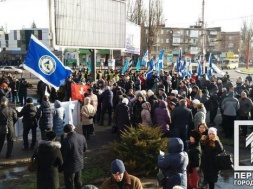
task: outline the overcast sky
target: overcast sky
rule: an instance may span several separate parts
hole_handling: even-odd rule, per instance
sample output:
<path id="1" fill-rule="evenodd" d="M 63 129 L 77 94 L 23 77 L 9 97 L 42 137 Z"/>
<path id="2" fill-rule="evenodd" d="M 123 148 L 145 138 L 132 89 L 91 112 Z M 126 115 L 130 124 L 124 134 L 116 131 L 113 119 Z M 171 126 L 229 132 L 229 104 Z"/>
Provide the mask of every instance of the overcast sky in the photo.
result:
<path id="1" fill-rule="evenodd" d="M 31 27 L 32 22 L 35 21 L 37 27 L 48 27 L 48 0 L 6 0 L 0 3 L 0 26 L 3 26 L 6 30 L 11 30 Z M 247 19 L 249 24 L 252 19 L 253 11 L 253 0 L 205 0 L 205 21 L 206 27 L 222 27 L 222 31 L 239 31 L 241 27 L 243 20 Z M 163 0 L 164 4 L 164 19 L 166 19 L 166 26 L 171 27 L 188 27 L 195 24 L 199 17 L 201 19 L 202 11 L 202 0 Z M 143 0 L 147 2 L 149 0 Z"/>

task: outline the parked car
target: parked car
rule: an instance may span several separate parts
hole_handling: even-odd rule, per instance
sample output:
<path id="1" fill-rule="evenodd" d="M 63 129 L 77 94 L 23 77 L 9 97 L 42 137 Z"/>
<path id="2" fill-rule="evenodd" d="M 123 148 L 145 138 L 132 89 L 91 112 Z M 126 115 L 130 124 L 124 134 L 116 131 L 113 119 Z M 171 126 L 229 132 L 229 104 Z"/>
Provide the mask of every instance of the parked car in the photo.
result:
<path id="1" fill-rule="evenodd" d="M 0 69 L 0 71 L 3 73 L 9 73 L 22 74 L 23 72 L 23 70 L 18 68 L 16 68 L 13 66 L 6 66 Z"/>

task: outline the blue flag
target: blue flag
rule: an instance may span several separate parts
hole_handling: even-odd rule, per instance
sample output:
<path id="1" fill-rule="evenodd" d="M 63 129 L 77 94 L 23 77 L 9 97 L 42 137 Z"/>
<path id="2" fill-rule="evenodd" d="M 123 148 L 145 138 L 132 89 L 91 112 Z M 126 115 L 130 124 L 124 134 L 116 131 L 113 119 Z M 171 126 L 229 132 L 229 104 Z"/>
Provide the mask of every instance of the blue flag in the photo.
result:
<path id="1" fill-rule="evenodd" d="M 181 70 L 182 65 L 181 64 L 182 54 L 182 50 L 180 47 L 178 56 L 177 61 L 177 65 L 176 67 L 177 69 L 178 74 Z"/>
<path id="2" fill-rule="evenodd" d="M 201 59 L 201 55 L 199 58 L 198 64 L 197 75 L 200 76 L 203 74 L 202 71 L 202 66 Z"/>
<path id="3" fill-rule="evenodd" d="M 32 73 L 44 82 L 53 87 L 57 89 L 63 84 L 67 78 L 72 72 L 70 68 L 64 66 L 62 62 L 42 43 L 33 35 L 31 35 L 31 40 L 30 38 L 29 46 L 25 61 L 24 66 L 25 69 Z"/>
<path id="4" fill-rule="evenodd" d="M 152 74 L 154 67 L 153 59 L 151 59 L 149 63 L 149 67 L 146 73 L 146 78 L 149 79 L 151 78 L 153 74 Z"/>
<path id="5" fill-rule="evenodd" d="M 140 69 L 140 60 L 139 57 L 136 65 L 136 71 L 139 71 Z"/>
<path id="6" fill-rule="evenodd" d="M 159 57 L 158 64 L 159 62 L 159 72 L 162 68 L 163 70 L 163 60 L 164 50 L 163 48 L 160 52 Z"/>
<path id="7" fill-rule="evenodd" d="M 153 66 L 153 70 L 155 70 L 155 72 L 159 77 L 160 72 L 159 63 L 159 59 L 157 62 L 153 63 L 154 65 Z"/>
<path id="8" fill-rule="evenodd" d="M 91 66 L 91 58 L 89 58 L 88 61 L 88 71 L 91 72 L 92 71 Z"/>
<path id="9" fill-rule="evenodd" d="M 207 76 L 209 79 L 212 75 L 212 68 L 213 70 L 212 65 L 212 57 L 210 52 L 209 59 L 209 67 L 207 72 Z"/>
<path id="10" fill-rule="evenodd" d="M 147 50 L 142 59 L 141 65 L 146 67 L 147 66 L 148 58 L 148 50 Z"/>
<path id="11" fill-rule="evenodd" d="M 122 69 L 122 74 L 124 74 L 128 69 L 129 64 L 129 60 L 130 59 L 126 58 L 125 63 Z"/>

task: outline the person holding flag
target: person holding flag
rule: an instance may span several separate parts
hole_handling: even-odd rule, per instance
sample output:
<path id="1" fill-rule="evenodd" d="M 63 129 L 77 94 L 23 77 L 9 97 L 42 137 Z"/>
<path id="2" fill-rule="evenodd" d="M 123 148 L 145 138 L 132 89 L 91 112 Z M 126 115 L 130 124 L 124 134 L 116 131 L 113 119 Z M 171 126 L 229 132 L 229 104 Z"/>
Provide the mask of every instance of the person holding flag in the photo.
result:
<path id="1" fill-rule="evenodd" d="M 210 52 L 209 59 L 209 67 L 207 71 L 207 77 L 210 79 L 212 75 L 212 68 L 213 70 L 212 65 L 212 56 L 210 55 L 212 55 Z"/>

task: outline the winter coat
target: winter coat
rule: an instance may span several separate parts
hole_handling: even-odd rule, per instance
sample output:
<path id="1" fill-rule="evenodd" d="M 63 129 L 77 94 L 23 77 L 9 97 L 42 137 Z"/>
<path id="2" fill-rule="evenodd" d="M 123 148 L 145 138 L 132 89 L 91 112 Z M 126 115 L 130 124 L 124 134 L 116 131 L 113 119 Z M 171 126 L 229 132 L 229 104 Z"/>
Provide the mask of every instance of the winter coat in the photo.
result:
<path id="1" fill-rule="evenodd" d="M 239 116 L 242 116 L 249 117 L 249 113 L 251 112 L 253 104 L 252 105 L 252 100 L 248 98 L 240 98 L 239 101 L 240 108 L 239 111 Z"/>
<path id="2" fill-rule="evenodd" d="M 53 116 L 54 110 L 50 107 L 50 103 L 46 101 L 42 101 L 40 106 L 37 112 L 36 116 L 39 120 L 39 125 L 40 129 L 52 129 L 53 127 Z"/>
<path id="3" fill-rule="evenodd" d="M 202 145 L 202 156 L 201 165 L 204 175 L 204 177 L 205 181 L 210 182 L 217 182 L 218 178 L 218 173 L 219 171 L 216 166 L 216 155 L 222 152 L 223 151 L 223 147 L 220 141 L 216 139 L 215 143 L 215 147 L 211 147 L 209 143 L 211 141 L 206 142 L 205 140 L 203 144 Z"/>
<path id="4" fill-rule="evenodd" d="M 206 112 L 207 114 L 205 107 L 202 108 L 197 110 L 197 112 L 194 117 L 194 125 L 195 129 L 197 129 L 199 124 L 201 123 L 205 123 L 206 121 Z"/>
<path id="5" fill-rule="evenodd" d="M 167 102 L 163 101 L 160 101 L 159 103 L 159 107 L 155 109 L 154 113 L 154 117 L 155 121 L 160 128 L 161 131 L 165 133 L 169 131 L 170 130 L 171 122 L 171 118 L 169 110 L 167 107 Z"/>
<path id="6" fill-rule="evenodd" d="M 0 130 L 1 134 L 7 134 L 7 132 L 14 133 L 14 125 L 17 121 L 18 118 L 17 115 L 16 111 L 12 108 L 8 107 L 5 105 L 1 105 L 0 110 Z"/>
<path id="7" fill-rule="evenodd" d="M 37 162 L 38 162 L 37 167 L 37 189 L 46 189 L 44 188 L 53 189 L 58 189 L 59 187 L 59 182 L 58 167 L 62 166 L 63 161 L 60 149 L 61 148 L 61 144 L 59 142 L 55 141 L 45 141 L 43 140 L 39 142 L 38 152 L 37 150 L 36 150 L 33 156 L 34 156 Z"/>
<path id="8" fill-rule="evenodd" d="M 143 189 L 142 184 L 139 178 L 138 178 L 134 176 L 129 174 L 125 171 L 124 174 L 123 178 L 122 182 L 123 180 L 123 185 L 122 189 Z M 101 189 L 120 189 L 116 181 L 113 177 L 112 175 L 111 177 L 106 179 L 102 184 L 102 185 Z"/>
<path id="9" fill-rule="evenodd" d="M 89 97 L 86 97 L 84 100 L 84 105 L 81 110 L 82 118 L 82 125 L 89 125 L 93 124 L 93 118 L 96 113 L 96 111 L 93 105 L 90 104 L 91 100 Z"/>
<path id="10" fill-rule="evenodd" d="M 191 126 L 193 119 L 191 110 L 189 109 L 185 106 L 178 106 L 180 107 L 176 107 L 172 112 L 172 114 L 171 118 L 172 122 L 174 128 L 186 128 Z"/>
<path id="11" fill-rule="evenodd" d="M 239 105 L 239 100 L 234 97 L 234 93 L 233 92 L 229 92 L 227 97 L 222 101 L 222 103 L 221 107 L 223 111 L 223 114 L 229 116 L 236 116 L 240 106 Z"/>
<path id="12" fill-rule="evenodd" d="M 64 127 L 65 110 L 62 106 L 61 102 L 57 100 L 54 103 L 55 111 L 54 109 L 53 124 L 53 129 L 57 136 L 61 136 L 64 135 L 63 127 Z"/>
<path id="13" fill-rule="evenodd" d="M 127 126 L 130 126 L 130 109 L 125 103 L 121 103 L 117 105 L 115 111 L 115 124 L 118 130 L 121 131 L 125 130 Z"/>
<path id="14" fill-rule="evenodd" d="M 189 147 L 188 154 L 189 160 L 188 169 L 191 173 L 192 169 L 192 168 L 196 168 L 200 167 L 201 163 L 202 150 L 201 149 L 200 142 L 196 142 L 198 143 L 190 144 Z"/>
<path id="15" fill-rule="evenodd" d="M 88 97 L 90 98 L 90 104 L 94 106 L 93 107 L 95 108 L 95 111 L 97 111 L 98 101 L 97 95 L 96 95 L 92 93 L 92 95 L 91 93 Z"/>
<path id="16" fill-rule="evenodd" d="M 62 166 L 62 170 L 66 173 L 75 173 L 83 169 L 83 152 L 85 152 L 87 148 L 87 144 L 86 140 L 84 136 L 73 131 L 73 132 L 68 133 L 66 138 L 64 138 L 62 148 L 62 154 L 64 162 Z"/>
<path id="17" fill-rule="evenodd" d="M 139 102 L 141 101 L 137 100 L 134 105 L 133 108 L 133 119 L 135 124 L 137 125 L 142 122 L 141 118 L 142 104 L 143 103 L 146 101 Z"/>
<path id="18" fill-rule="evenodd" d="M 170 138 L 167 144 L 168 152 L 168 154 L 164 155 L 159 155 L 158 158 L 158 168 L 160 168 L 167 177 L 165 185 L 162 189 L 172 189 L 175 185 L 179 185 L 185 188 L 187 187 L 187 180 L 186 169 L 189 161 L 187 153 L 183 151 L 184 147 L 183 141 L 179 138 Z"/>
<path id="19" fill-rule="evenodd" d="M 105 107 L 113 107 L 113 94 L 111 90 L 107 89 L 101 94 L 101 96 L 102 106 Z"/>
<path id="20" fill-rule="evenodd" d="M 151 117 L 151 106 L 149 102 L 144 102 L 142 105 L 142 109 L 141 114 L 142 124 L 146 126 L 150 126 L 149 127 L 153 126 L 152 120 Z"/>
<path id="21" fill-rule="evenodd" d="M 37 120 L 36 116 L 37 112 L 37 107 L 32 103 L 27 103 L 22 109 L 19 113 L 18 111 L 18 117 L 24 117 L 22 118 L 23 126 L 24 127 L 28 127 L 30 128 L 37 127 Z"/>

